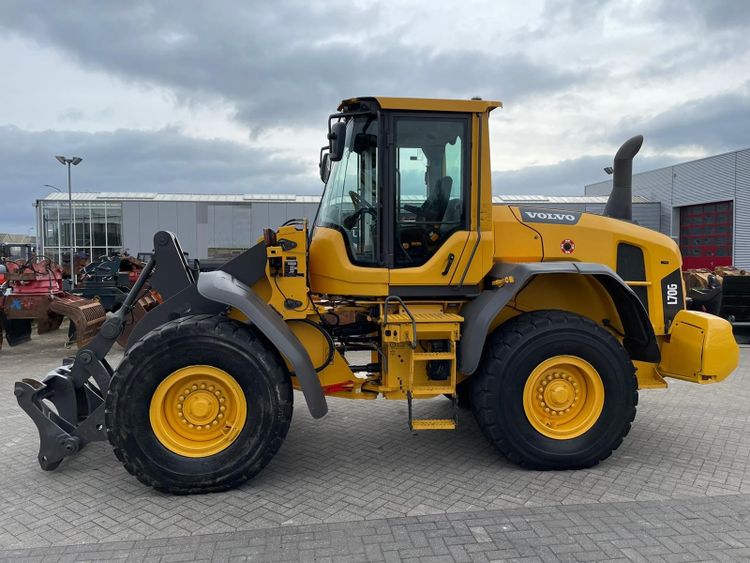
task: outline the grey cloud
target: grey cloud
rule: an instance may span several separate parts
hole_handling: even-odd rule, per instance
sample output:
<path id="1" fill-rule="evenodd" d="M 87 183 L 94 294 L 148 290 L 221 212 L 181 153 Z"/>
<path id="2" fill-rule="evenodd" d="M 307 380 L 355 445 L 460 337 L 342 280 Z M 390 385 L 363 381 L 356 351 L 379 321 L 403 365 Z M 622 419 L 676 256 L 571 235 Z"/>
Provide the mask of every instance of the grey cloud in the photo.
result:
<path id="1" fill-rule="evenodd" d="M 750 10 L 747 3 L 742 0 L 662 0 L 652 6 L 654 13 L 662 20 L 679 25 L 691 24 L 709 29 L 726 29 L 730 30 L 746 28 L 750 25 Z"/>
<path id="2" fill-rule="evenodd" d="M 384 2 L 367 7 L 335 0 L 314 7 L 302 2 L 151 2 L 105 3 L 89 1 L 54 2 L 9 0 L 3 4 L 0 32 L 15 34 L 62 52 L 86 69 L 97 69 L 130 81 L 165 86 L 187 104 L 225 99 L 235 106 L 238 118 L 260 136 L 265 129 L 281 125 L 318 127 L 323 141 L 324 120 L 342 98 L 357 95 L 386 95 L 500 98 L 520 108 L 523 98 L 571 92 L 570 110 L 581 114 L 580 137 L 619 144 L 628 133 L 645 133 L 647 145 L 667 154 L 674 146 L 700 144 L 710 151 L 747 146 L 749 110 L 746 91 L 695 101 L 648 119 L 635 115 L 599 133 L 591 127 L 583 102 L 577 103 L 575 93 L 605 82 L 619 59 L 630 55 L 621 41 L 602 42 L 603 23 L 608 17 L 654 29 L 653 51 L 629 80 L 689 73 L 721 60 L 738 60 L 748 52 L 748 13 L 743 2 L 662 1 L 636 4 L 598 0 L 548 2 L 540 21 L 517 30 L 494 31 L 479 25 L 476 43 L 487 48 L 448 49 L 444 38 L 452 31 L 449 13 L 426 48 L 411 41 L 409 20 L 388 28 Z M 172 129 L 154 132 L 122 131 L 89 135 L 67 132 L 26 133 L 17 129 L 0 129 L 0 147 L 7 161 L 15 163 L 0 180 L 6 206 L 18 205 L 3 217 L 32 217 L 29 205 L 12 203 L 22 197 L 31 202 L 37 185 L 64 182 L 63 169 L 50 158 L 56 152 L 80 151 L 86 159 L 76 172 L 77 187 L 92 189 L 224 192 L 279 191 L 306 193 L 320 191 L 312 170 L 302 170 L 300 163 L 279 159 L 228 142 L 191 140 Z M 557 164 L 495 174 L 495 188 L 505 193 L 582 193 L 583 185 L 597 180 L 612 157 L 591 155 Z M 580 61 L 563 53 L 540 60 L 526 54 L 538 40 L 548 54 L 561 35 L 564 43 L 595 38 L 605 51 Z M 657 41 L 666 32 L 673 41 L 666 48 Z M 567 133 L 550 131 L 564 143 Z M 638 86 L 617 83 L 612 90 Z M 639 156 L 635 168 L 650 162 Z M 75 119 L 76 107 L 65 118 Z"/>
<path id="3" fill-rule="evenodd" d="M 530 35 L 536 40 L 548 40 L 554 36 L 571 35 L 597 40 L 599 35 L 608 33 L 604 23 L 614 21 L 634 29 L 632 45 L 625 42 L 612 43 L 618 47 L 607 54 L 613 63 L 608 70 L 617 69 L 619 60 L 626 61 L 632 57 L 632 49 L 646 40 L 651 47 L 651 56 L 641 58 L 637 75 L 631 77 L 631 83 L 623 83 L 622 87 L 636 87 L 632 82 L 645 77 L 664 79 L 683 73 L 693 72 L 711 65 L 725 63 L 750 49 L 750 11 L 746 2 L 735 0 L 656 0 L 638 3 L 627 0 L 583 0 L 572 2 L 565 0 L 548 0 L 541 18 Z"/>
<path id="4" fill-rule="evenodd" d="M 652 80 L 665 81 L 684 74 L 693 74 L 702 69 L 730 61 L 740 52 L 747 52 L 750 48 L 750 38 L 746 35 L 728 38 L 714 35 L 712 40 L 694 44 L 688 41 L 660 52 L 658 56 L 651 59 L 639 70 L 637 79 L 648 78 Z M 624 87 L 632 87 L 632 85 L 625 83 Z"/>
<path id="5" fill-rule="evenodd" d="M 73 5 L 40 3 L 14 2 L 5 5 L 1 27 L 62 49 L 85 64 L 133 79 L 169 86 L 185 101 L 206 96 L 220 96 L 236 104 L 238 117 L 252 127 L 321 123 L 342 98 L 357 95 L 385 95 L 469 97 L 475 95 L 519 100 L 525 96 L 556 90 L 587 79 L 591 73 L 565 70 L 552 64 L 535 61 L 520 52 L 491 53 L 468 49 L 455 52 L 440 48 L 440 36 L 449 29 L 435 30 L 435 49 L 408 45 L 408 25 L 383 31 L 381 7 L 358 8 L 350 3 L 330 3 L 321 8 L 310 8 L 308 4 L 284 2 L 252 3 L 215 2 L 190 10 L 181 2 L 110 4 L 82 2 Z"/>
<path id="6" fill-rule="evenodd" d="M 85 113 L 81 109 L 77 108 L 68 108 L 60 114 L 59 119 L 62 121 L 70 121 L 72 122 L 79 121 L 85 118 Z"/>
<path id="7" fill-rule="evenodd" d="M 733 149 L 746 148 L 750 143 L 750 81 L 744 87 L 735 91 L 692 101 L 677 106 L 648 119 L 636 119 L 630 118 L 621 122 L 620 126 L 632 131 L 643 133 L 649 145 L 661 150 L 675 149 L 681 146 L 701 146 L 710 154 Z"/>
<path id="8" fill-rule="evenodd" d="M 549 31 L 551 27 L 560 30 L 567 29 L 574 27 L 580 28 L 582 24 L 589 24 L 593 21 L 600 20 L 606 9 L 611 8 L 615 3 L 609 0 L 582 0 L 571 2 L 567 0 L 546 0 L 545 7 L 542 17 L 542 27 Z"/>
<path id="9" fill-rule="evenodd" d="M 744 0 L 652 0 L 648 2 L 635 3 L 629 0 L 580 0 L 573 2 L 566 0 L 547 0 L 542 19 L 544 27 L 571 28 L 584 26 L 593 22 L 601 23 L 605 17 L 616 18 L 625 23 L 649 22 L 656 26 L 663 26 L 684 29 L 688 27 L 714 31 L 740 29 L 750 26 L 750 11 Z"/>
<path id="10" fill-rule="evenodd" d="M 125 130 L 103 133 L 86 133 L 59 131 L 29 132 L 10 126 L 0 127 L 0 153 L 11 166 L 6 166 L 0 178 L 0 192 L 3 198 L 3 209 L 0 231 L 25 233 L 34 223 L 33 201 L 51 191 L 42 185 L 51 184 L 67 192 L 66 170 L 52 157 L 57 154 L 82 156 L 85 160 L 73 170 L 73 191 L 138 191 L 228 193 L 319 193 L 323 186 L 315 180 L 315 172 L 296 162 L 227 141 L 201 140 L 185 137 L 176 129 L 166 129 L 152 132 Z"/>

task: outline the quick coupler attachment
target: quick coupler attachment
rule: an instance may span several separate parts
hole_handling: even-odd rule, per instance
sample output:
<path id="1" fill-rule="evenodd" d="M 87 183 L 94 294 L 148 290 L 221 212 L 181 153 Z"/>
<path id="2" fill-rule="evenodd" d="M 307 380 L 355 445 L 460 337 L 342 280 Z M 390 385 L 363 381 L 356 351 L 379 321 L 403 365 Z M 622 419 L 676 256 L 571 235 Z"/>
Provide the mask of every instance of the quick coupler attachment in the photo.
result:
<path id="1" fill-rule="evenodd" d="M 24 379 L 15 383 L 14 391 L 19 405 L 35 423 L 39 432 L 40 444 L 38 459 L 41 469 L 49 471 L 56 469 L 64 458 L 75 454 L 88 443 L 107 439 L 104 427 L 104 403 L 103 398 L 97 387 L 88 381 L 78 387 L 70 376 L 72 365 L 63 365 L 48 373 L 42 382 L 32 379 Z"/>
<path id="2" fill-rule="evenodd" d="M 72 358 L 63 361 L 64 365 L 48 373 L 42 381 L 27 378 L 15 383 L 14 391 L 19 405 L 36 424 L 40 436 L 39 463 L 43 470 L 55 470 L 64 458 L 75 454 L 90 442 L 107 440 L 104 412 L 105 408 L 104 400 L 113 372 L 105 357 L 123 331 L 126 317 L 132 310 L 144 286 L 155 266 L 153 258 L 146 266 L 118 311 L 104 322 L 92 340 Z"/>

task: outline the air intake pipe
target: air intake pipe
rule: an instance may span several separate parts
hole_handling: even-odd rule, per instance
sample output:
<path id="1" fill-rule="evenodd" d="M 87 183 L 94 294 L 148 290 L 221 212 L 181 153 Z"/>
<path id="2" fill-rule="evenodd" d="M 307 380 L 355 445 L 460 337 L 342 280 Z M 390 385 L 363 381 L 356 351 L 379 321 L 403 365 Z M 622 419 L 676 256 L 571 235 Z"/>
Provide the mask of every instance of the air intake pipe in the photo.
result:
<path id="1" fill-rule="evenodd" d="M 631 221 L 632 217 L 632 161 L 641 148 L 643 141 L 643 135 L 637 135 L 627 140 L 618 150 L 614 158 L 613 173 L 613 187 L 604 210 L 604 216 Z"/>

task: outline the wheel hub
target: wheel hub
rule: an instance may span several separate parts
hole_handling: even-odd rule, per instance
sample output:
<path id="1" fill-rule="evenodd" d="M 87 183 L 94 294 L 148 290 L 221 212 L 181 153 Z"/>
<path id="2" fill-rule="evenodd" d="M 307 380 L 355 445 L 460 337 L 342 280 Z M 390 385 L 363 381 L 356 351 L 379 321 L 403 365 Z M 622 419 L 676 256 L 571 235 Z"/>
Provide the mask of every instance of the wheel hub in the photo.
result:
<path id="1" fill-rule="evenodd" d="M 208 428 L 217 425 L 219 420 L 218 415 L 221 411 L 220 396 L 222 401 L 226 400 L 221 395 L 220 391 L 215 392 L 219 394 L 214 396 L 214 386 L 202 383 L 200 390 L 189 390 L 178 398 L 178 402 L 176 407 L 183 423 L 191 423 L 199 427 L 204 425 Z"/>
<path id="2" fill-rule="evenodd" d="M 575 401 L 578 395 L 577 386 L 574 385 L 571 377 L 563 372 L 554 372 L 551 380 L 546 378 L 542 383 L 543 392 L 540 401 L 542 407 L 549 407 L 551 413 L 555 415 L 568 412 L 571 407 L 575 405 Z"/>
<path id="3" fill-rule="evenodd" d="M 577 437 L 589 430 L 600 416 L 604 401 L 604 390 L 602 380 L 595 368 L 583 359 L 575 356 L 562 355 L 547 359 L 534 369 L 527 380 L 524 390 L 524 410 L 528 420 L 535 429 L 546 436 L 557 439 L 569 439 Z"/>
<path id="4" fill-rule="evenodd" d="M 230 445 L 238 436 L 245 424 L 247 413 L 247 405 L 243 391 L 235 379 L 225 371 L 212 366 L 189 366 L 175 371 L 162 381 L 153 395 L 150 407 L 150 419 L 153 432 L 162 445 L 174 452 L 189 457 L 204 457 L 216 454 Z"/>

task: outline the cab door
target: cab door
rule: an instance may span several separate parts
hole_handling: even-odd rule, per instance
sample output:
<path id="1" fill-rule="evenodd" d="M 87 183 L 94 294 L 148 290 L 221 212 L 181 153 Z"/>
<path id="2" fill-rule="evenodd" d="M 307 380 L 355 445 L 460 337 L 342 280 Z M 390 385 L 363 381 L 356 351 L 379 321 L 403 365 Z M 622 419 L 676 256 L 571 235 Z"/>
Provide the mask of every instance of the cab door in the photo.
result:
<path id="1" fill-rule="evenodd" d="M 388 164 L 386 173 L 392 180 L 393 192 L 386 196 L 392 204 L 386 212 L 387 220 L 384 227 L 386 253 L 389 264 L 389 293 L 405 297 L 434 297 L 471 291 L 471 287 L 458 289 L 457 285 L 467 264 L 464 256 L 470 254 L 476 233 L 471 231 L 472 115 L 459 113 L 443 114 L 393 113 L 389 120 Z"/>

